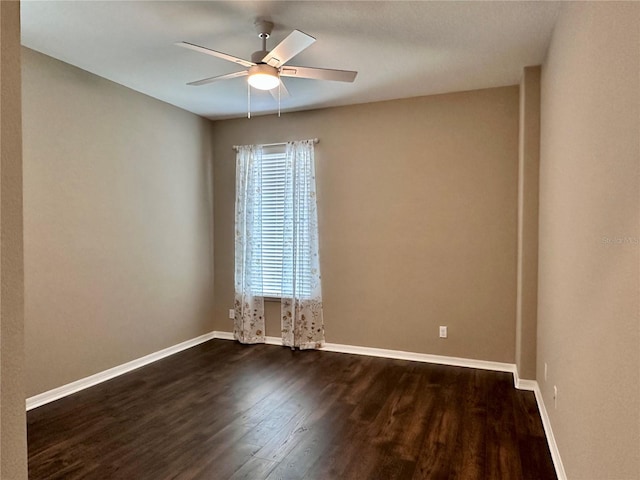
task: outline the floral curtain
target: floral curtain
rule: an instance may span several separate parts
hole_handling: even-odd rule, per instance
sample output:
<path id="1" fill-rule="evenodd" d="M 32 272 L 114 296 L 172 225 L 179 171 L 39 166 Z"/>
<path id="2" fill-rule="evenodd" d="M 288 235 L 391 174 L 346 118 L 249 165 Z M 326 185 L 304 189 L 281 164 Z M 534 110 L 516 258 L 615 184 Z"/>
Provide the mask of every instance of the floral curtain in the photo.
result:
<path id="1" fill-rule="evenodd" d="M 286 148 L 284 202 L 282 295 L 281 302 L 282 332 L 283 344 L 295 348 L 306 349 L 321 348 L 324 343 L 324 330 L 322 308 L 322 298 L 319 256 L 318 226 L 315 177 L 314 140 L 306 140 L 287 143 Z"/>
<path id="2" fill-rule="evenodd" d="M 243 343 L 265 343 L 264 300 L 262 296 L 262 267 L 261 256 L 262 244 L 261 196 L 262 174 L 262 146 L 239 146 L 236 159 L 235 250 L 235 299 L 234 338 Z"/>

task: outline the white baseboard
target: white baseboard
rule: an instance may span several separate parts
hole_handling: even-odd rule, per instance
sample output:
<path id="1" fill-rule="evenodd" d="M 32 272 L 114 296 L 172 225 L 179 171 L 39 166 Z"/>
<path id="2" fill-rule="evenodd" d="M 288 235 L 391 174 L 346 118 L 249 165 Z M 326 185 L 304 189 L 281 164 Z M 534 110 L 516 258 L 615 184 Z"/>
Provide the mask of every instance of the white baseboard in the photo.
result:
<path id="1" fill-rule="evenodd" d="M 232 332 L 215 331 L 213 332 L 215 340 L 216 339 L 233 340 L 235 340 Z"/>
<path id="2" fill-rule="evenodd" d="M 552 458 L 555 468 L 558 480 L 567 480 L 567 478 L 556 441 L 553 432 L 550 421 L 539 385 L 536 381 L 533 391 L 535 395 L 538 407 L 545 433 Z"/>
<path id="3" fill-rule="evenodd" d="M 438 364 L 504 372 L 513 372 L 513 364 L 471 359 L 419 353 L 377 348 L 347 345 L 332 343 L 326 343 L 322 349 L 326 351 L 386 358 Z"/>
<path id="4" fill-rule="evenodd" d="M 108 380 L 146 365 L 199 344 L 215 338 L 215 332 L 208 333 L 156 352 L 90 376 L 36 395 L 26 399 L 26 407 L 27 411 L 59 399 Z"/>
<path id="5" fill-rule="evenodd" d="M 567 478 L 554 435 L 538 382 L 534 380 L 519 379 L 517 368 L 514 368 L 514 384 L 517 389 L 530 391 L 534 392 L 539 412 L 556 472 L 558 480 L 566 480 Z"/>
<path id="6" fill-rule="evenodd" d="M 520 390 L 530 391 L 534 391 L 537 386 L 537 382 L 534 380 L 527 380 L 519 379 L 515 384 L 515 388 L 516 388 Z"/>
<path id="7" fill-rule="evenodd" d="M 281 337 L 278 337 L 266 336 L 266 344 L 273 345 L 283 346 L 283 342 Z"/>
<path id="8" fill-rule="evenodd" d="M 394 359 L 414 361 L 425 363 L 432 363 L 452 366 L 456 366 L 513 373 L 515 368 L 514 364 L 444 356 L 402 351 L 360 346 L 356 346 L 333 343 L 325 343 L 321 350 L 330 352 L 354 354 Z M 213 331 L 214 335 L 216 339 L 234 340 L 233 333 L 229 332 Z M 282 346 L 282 339 L 279 337 L 265 336 L 265 344 Z"/>
<path id="9" fill-rule="evenodd" d="M 518 373 L 517 366 L 514 365 L 513 375 L 514 377 L 514 384 L 515 388 L 522 390 L 530 391 L 534 391 L 537 386 L 537 381 L 531 380 L 520 379 Z"/>
<path id="10" fill-rule="evenodd" d="M 330 343 L 325 343 L 322 350 L 331 352 L 361 355 L 438 364 L 512 373 L 514 378 L 514 384 L 516 388 L 534 392 L 556 472 L 559 480 L 566 480 L 566 475 L 539 386 L 537 381 L 519 379 L 515 364 L 469 359 L 367 347 Z M 195 338 L 153 353 L 118 366 L 31 397 L 26 400 L 26 409 L 30 410 L 98 384 L 209 340 L 214 339 L 234 340 L 233 332 L 213 331 Z M 282 338 L 267 336 L 264 343 L 271 345 L 282 345 Z"/>

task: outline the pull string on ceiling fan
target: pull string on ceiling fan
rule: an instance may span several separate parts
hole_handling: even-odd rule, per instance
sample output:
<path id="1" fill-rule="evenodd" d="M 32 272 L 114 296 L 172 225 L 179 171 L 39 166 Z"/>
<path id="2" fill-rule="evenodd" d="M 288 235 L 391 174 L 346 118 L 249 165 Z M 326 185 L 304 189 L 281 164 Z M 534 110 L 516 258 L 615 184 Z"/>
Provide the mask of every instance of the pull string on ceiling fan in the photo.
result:
<path id="1" fill-rule="evenodd" d="M 248 107 L 247 108 L 248 112 L 247 117 L 249 120 L 251 117 L 251 92 L 250 94 L 252 84 L 248 81 L 247 84 L 247 96 L 248 104 L 247 102 Z M 281 90 L 284 84 L 280 81 L 277 87 L 278 89 L 278 118 L 282 117 L 281 116 Z"/>
<path id="2" fill-rule="evenodd" d="M 248 110 L 247 118 L 250 119 L 251 117 L 251 96 L 250 92 L 251 88 L 251 84 L 247 81 L 247 92 L 248 106 L 247 110 Z M 280 82 L 277 88 L 278 88 L 278 118 L 282 117 L 281 116 L 281 94 L 282 82 Z"/>
<path id="3" fill-rule="evenodd" d="M 186 83 L 191 86 L 200 86 L 222 80 L 227 80 L 239 77 L 247 76 L 248 84 L 260 90 L 268 90 L 274 98 L 278 100 L 278 112 L 280 116 L 281 99 L 290 96 L 281 77 L 290 77 L 347 82 L 353 82 L 358 72 L 352 71 L 284 65 L 290 60 L 315 42 L 315 38 L 298 30 L 292 32 L 274 48 L 270 52 L 266 51 L 266 41 L 270 36 L 274 26 L 272 22 L 259 19 L 254 24 L 259 37 L 262 43 L 262 49 L 253 53 L 250 61 L 185 41 L 176 43 L 176 45 L 229 61 L 245 67 L 245 70 Z M 250 118 L 250 87 L 248 87 L 248 118 Z"/>

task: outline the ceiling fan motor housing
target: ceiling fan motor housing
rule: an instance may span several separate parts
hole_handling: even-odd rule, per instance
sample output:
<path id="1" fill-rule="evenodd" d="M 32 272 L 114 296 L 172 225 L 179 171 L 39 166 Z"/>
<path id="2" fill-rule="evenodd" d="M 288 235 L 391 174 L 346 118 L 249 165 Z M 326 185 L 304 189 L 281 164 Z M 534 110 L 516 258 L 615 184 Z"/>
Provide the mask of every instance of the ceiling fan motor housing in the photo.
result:
<path id="1" fill-rule="evenodd" d="M 254 63 L 258 64 L 263 63 L 262 60 L 266 57 L 269 52 L 266 50 L 259 50 L 254 52 L 253 52 L 251 56 L 251 61 Z"/>
<path id="2" fill-rule="evenodd" d="M 279 70 L 276 68 L 264 63 L 260 63 L 249 68 L 249 76 L 260 74 L 274 76 L 276 77 L 279 76 Z"/>

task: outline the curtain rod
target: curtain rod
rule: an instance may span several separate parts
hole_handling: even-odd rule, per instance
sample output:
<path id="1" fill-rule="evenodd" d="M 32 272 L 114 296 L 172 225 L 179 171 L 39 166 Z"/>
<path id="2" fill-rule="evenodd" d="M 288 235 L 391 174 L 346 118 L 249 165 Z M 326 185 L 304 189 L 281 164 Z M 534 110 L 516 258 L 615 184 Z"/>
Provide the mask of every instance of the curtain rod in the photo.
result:
<path id="1" fill-rule="evenodd" d="M 285 145 L 289 142 L 279 142 L 277 143 L 262 144 L 259 146 L 265 147 L 280 146 Z M 314 144 L 320 143 L 318 138 L 312 138 Z M 240 146 L 236 145 L 235 144 L 232 148 L 237 151 Z"/>

